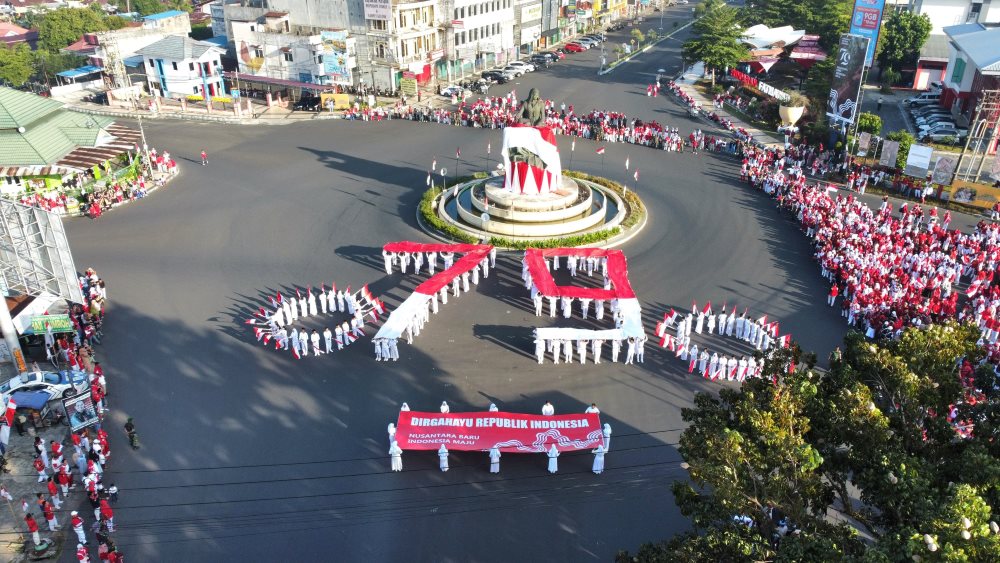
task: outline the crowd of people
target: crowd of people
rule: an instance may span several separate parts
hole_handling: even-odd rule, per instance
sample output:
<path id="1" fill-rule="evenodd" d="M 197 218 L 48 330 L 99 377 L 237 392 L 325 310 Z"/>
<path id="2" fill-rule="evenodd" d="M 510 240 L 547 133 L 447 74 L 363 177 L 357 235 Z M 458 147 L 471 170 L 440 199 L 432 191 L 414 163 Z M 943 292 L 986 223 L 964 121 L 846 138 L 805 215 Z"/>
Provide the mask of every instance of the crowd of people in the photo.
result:
<path id="1" fill-rule="evenodd" d="M 94 345 L 99 344 L 107 294 L 105 282 L 89 267 L 79 279 L 85 303 L 75 304 L 69 310 L 74 331 L 55 335 L 50 329 L 44 335 L 48 359 L 55 369 L 66 368 L 76 373 L 86 374 L 91 398 L 78 402 L 94 413 L 94 424 L 86 426 L 70 434 L 71 451 L 62 440 L 50 440 L 47 444 L 40 436 L 35 438 L 33 466 L 38 478 L 36 483 L 45 489 L 36 493 L 34 503 L 23 497 L 20 502 L 26 528 L 37 550 L 53 546 L 51 539 L 41 537 L 39 522 L 44 519 L 49 532 L 57 532 L 65 526 L 59 522 L 59 512 L 64 512 L 62 503 L 70 501 L 73 491 L 79 486 L 93 509 L 94 518 L 88 531 L 86 517 L 76 510 L 68 510 L 68 525 L 77 538 L 76 553 L 77 561 L 90 562 L 89 532 L 97 541 L 97 555 L 101 561 L 119 563 L 125 560 L 111 536 L 115 529 L 113 505 L 118 501 L 118 488 L 104 479 L 111 454 L 107 431 L 103 425 L 107 411 L 107 379 L 100 362 L 94 358 Z M 12 495 L 5 489 L 0 488 L 0 496 L 13 502 Z M 41 371 L 36 362 L 31 369 Z"/>
<path id="2" fill-rule="evenodd" d="M 335 350 L 342 350 L 365 335 L 364 329 L 369 314 L 376 319 L 384 311 L 382 303 L 368 292 L 367 286 L 356 292 L 351 292 L 350 287 L 345 290 L 337 290 L 334 283 L 328 291 L 322 283 L 317 292 L 309 285 L 304 294 L 296 287 L 296 297 L 285 298 L 280 292 L 276 297 L 268 297 L 273 311 L 269 312 L 262 307 L 247 323 L 253 325 L 256 339 L 266 345 L 273 341 L 276 350 L 290 351 L 296 359 L 309 356 L 311 348 L 314 357 L 330 354 Z M 294 326 L 299 322 L 311 317 L 325 317 L 339 313 L 347 314 L 349 318 L 331 328 L 327 325 L 321 334 L 315 327 L 311 331 L 303 326 Z"/>

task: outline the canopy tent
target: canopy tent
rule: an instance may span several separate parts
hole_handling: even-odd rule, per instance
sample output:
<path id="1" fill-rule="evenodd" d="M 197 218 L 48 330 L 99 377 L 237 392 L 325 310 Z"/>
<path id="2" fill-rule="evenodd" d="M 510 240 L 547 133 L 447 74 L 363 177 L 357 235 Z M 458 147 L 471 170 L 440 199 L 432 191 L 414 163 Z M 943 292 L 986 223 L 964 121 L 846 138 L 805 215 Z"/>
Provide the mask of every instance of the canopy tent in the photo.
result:
<path id="1" fill-rule="evenodd" d="M 103 72 L 104 68 L 92 65 L 86 65 L 73 69 L 62 71 L 56 74 L 57 76 L 74 81 L 79 78 L 90 75 Z"/>
<path id="2" fill-rule="evenodd" d="M 809 69 L 814 63 L 827 59 L 827 53 L 819 45 L 819 35 L 805 35 L 792 50 L 789 55 L 789 58 L 795 61 L 805 69 Z"/>

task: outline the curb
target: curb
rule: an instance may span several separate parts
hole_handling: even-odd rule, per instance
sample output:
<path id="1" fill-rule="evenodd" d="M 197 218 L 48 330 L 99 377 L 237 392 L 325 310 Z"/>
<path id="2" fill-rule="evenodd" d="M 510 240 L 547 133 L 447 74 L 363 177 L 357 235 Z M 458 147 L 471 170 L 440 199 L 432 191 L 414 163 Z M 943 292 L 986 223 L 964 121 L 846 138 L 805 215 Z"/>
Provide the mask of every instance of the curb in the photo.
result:
<path id="1" fill-rule="evenodd" d="M 598 71 L 598 76 L 603 76 L 610 73 L 629 62 L 634 58 L 647 52 L 648 50 L 662 42 L 673 37 L 677 33 L 691 26 L 697 20 L 695 19 L 675 29 L 670 33 L 660 38 L 655 42 L 650 44 L 636 52 L 631 54 L 613 65 L 602 71 Z"/>

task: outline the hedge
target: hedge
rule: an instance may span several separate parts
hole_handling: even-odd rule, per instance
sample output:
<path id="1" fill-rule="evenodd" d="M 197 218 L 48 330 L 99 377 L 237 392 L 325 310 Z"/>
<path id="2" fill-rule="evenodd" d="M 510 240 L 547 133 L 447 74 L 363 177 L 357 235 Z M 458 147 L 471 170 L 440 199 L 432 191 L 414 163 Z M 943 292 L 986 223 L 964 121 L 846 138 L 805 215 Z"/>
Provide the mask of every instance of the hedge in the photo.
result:
<path id="1" fill-rule="evenodd" d="M 591 182 L 613 191 L 623 199 L 628 207 L 628 212 L 621 226 L 594 232 L 563 237 L 539 240 L 515 240 L 497 236 L 490 237 L 488 243 L 494 246 L 520 250 L 528 248 L 551 248 L 583 246 L 603 242 L 621 234 L 623 230 L 637 225 L 645 214 L 645 209 L 640 199 L 632 191 L 626 192 L 621 185 L 607 179 L 573 171 L 563 171 L 568 176 Z M 470 176 L 460 177 L 449 186 L 435 186 L 425 191 L 419 205 L 419 210 L 424 222 L 448 237 L 462 242 L 478 243 L 481 239 L 460 229 L 438 217 L 435 205 L 436 198 L 446 190 L 474 180 L 488 178 L 487 174 L 480 172 Z"/>

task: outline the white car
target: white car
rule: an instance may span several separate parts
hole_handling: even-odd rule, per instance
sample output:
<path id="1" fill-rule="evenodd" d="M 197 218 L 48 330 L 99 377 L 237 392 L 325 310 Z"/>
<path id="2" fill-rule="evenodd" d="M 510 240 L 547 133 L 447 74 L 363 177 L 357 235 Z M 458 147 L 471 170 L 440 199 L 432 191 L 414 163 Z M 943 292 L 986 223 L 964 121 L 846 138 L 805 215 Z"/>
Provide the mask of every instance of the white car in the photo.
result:
<path id="1" fill-rule="evenodd" d="M 526 73 L 525 68 L 511 64 L 506 65 L 502 70 L 506 72 L 511 73 L 516 77 L 518 77 Z"/>
<path id="2" fill-rule="evenodd" d="M 532 72 L 535 70 L 535 66 L 533 64 L 522 61 L 511 61 L 508 66 L 517 67 L 522 68 L 526 72 Z"/>
<path id="3" fill-rule="evenodd" d="M 5 403 L 14 392 L 21 391 L 49 391 L 52 398 L 64 398 L 89 389 L 88 373 L 77 370 L 70 371 L 68 370 L 60 372 L 27 372 L 14 377 L 0 385 L 0 395 Z"/>

